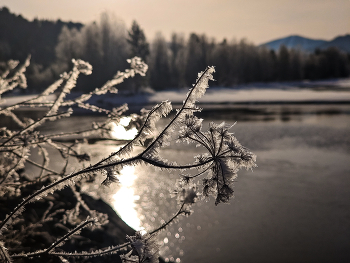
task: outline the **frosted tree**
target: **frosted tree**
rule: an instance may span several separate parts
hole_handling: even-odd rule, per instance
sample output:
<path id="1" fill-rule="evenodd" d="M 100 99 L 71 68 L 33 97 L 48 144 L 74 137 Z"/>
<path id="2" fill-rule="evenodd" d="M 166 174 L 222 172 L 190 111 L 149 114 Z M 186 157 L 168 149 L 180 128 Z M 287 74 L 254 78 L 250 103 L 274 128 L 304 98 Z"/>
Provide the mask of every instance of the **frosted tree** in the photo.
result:
<path id="1" fill-rule="evenodd" d="M 58 43 L 55 49 L 56 57 L 60 64 L 61 63 L 66 64 L 70 63 L 71 59 L 81 56 L 81 52 L 80 33 L 76 28 L 74 28 L 70 30 L 68 27 L 64 26 L 58 38 Z"/>
<path id="2" fill-rule="evenodd" d="M 62 30 L 55 50 L 56 54 L 56 63 L 51 67 L 66 70 L 70 67 L 70 61 L 74 58 L 81 59 L 89 62 L 95 69 L 93 77 L 88 80 L 83 77 L 80 81 L 77 88 L 84 91 L 89 91 L 96 87 L 100 86 L 114 75 L 118 71 L 126 67 L 127 52 L 126 29 L 124 22 L 113 16 L 107 13 L 102 13 L 99 21 L 85 25 L 79 32 L 77 29 L 69 29 L 65 27 Z"/>
<path id="3" fill-rule="evenodd" d="M 215 205 L 228 202 L 233 195 L 232 187 L 238 171 L 242 168 L 250 169 L 255 166 L 255 155 L 239 143 L 230 131 L 231 125 L 210 123 L 208 130 L 203 131 L 202 120 L 194 115 L 201 110 L 196 105 L 197 100 L 203 96 L 215 71 L 213 67 L 208 67 L 198 74 L 197 78 L 180 108 L 176 110 L 165 126 L 157 132 L 156 124 L 159 119 L 166 116 L 173 110 L 170 101 L 165 101 L 155 106 L 150 110 L 142 110 L 140 115 L 133 115 L 133 122 L 138 128 L 138 134 L 117 151 L 93 164 L 87 164 L 71 173 L 66 172 L 69 158 L 74 158 L 82 162 L 91 160 L 89 154 L 78 152 L 76 147 L 78 142 L 68 145 L 55 140 L 69 135 L 98 133 L 108 137 L 109 125 L 113 122 L 118 123 L 127 106 L 123 106 L 110 110 L 91 105 L 87 101 L 93 95 L 100 95 L 110 92 L 116 93 L 115 85 L 136 74 L 145 75 L 148 66 L 137 57 L 129 60 L 130 69 L 118 73 L 101 87 L 72 100 L 66 99 L 66 95 L 75 87 L 79 74 L 92 74 L 92 68 L 90 64 L 81 60 L 73 60 L 73 68 L 70 72 L 62 74 L 61 78 L 36 97 L 20 103 L 1 108 L 0 113 L 11 117 L 19 126 L 20 130 L 1 129 L 0 146 L 1 161 L 0 166 L 0 197 L 10 205 L 10 200 L 18 200 L 17 205 L 1 216 L 0 231 L 1 235 L 0 246 L 0 258 L 5 262 L 27 259 L 48 258 L 58 258 L 63 262 L 67 262 L 67 258 L 86 258 L 119 253 L 123 262 L 158 262 L 159 254 L 159 245 L 157 241 L 157 234 L 168 227 L 178 216 L 191 214 L 191 207 L 200 197 L 215 196 Z M 107 247 L 82 251 L 62 251 L 61 246 L 65 243 L 72 241 L 77 234 L 86 229 L 94 230 L 102 227 L 109 222 L 105 214 L 93 210 L 84 202 L 79 189 L 81 184 L 87 183 L 97 177 L 103 177 L 102 185 L 107 186 L 118 181 L 118 174 L 126 165 L 148 165 L 180 174 L 174 192 L 179 202 L 175 214 L 158 227 L 145 233 L 139 232 L 126 237 L 125 244 L 111 244 Z M 107 114 L 106 121 L 99 123 L 94 123 L 90 129 L 59 133 L 43 134 L 36 129 L 44 123 L 71 116 L 73 106 Z M 203 150 L 191 163 L 178 163 L 174 160 L 167 160 L 162 155 L 164 147 L 170 144 L 173 135 L 178 143 L 193 143 Z M 62 236 L 52 238 L 52 242 L 41 248 L 23 247 L 22 240 L 36 229 L 40 229 L 52 221 L 57 222 L 54 227 L 60 226 L 67 232 Z M 0 91 L 5 92 L 19 85 L 25 86 L 25 68 L 29 65 L 29 60 L 16 71 L 17 63 L 11 62 L 10 70 L 15 70 L 14 74 L 2 73 Z M 14 110 L 24 106 L 45 107 L 47 111 L 44 116 L 36 120 L 30 119 L 20 120 Z M 46 203 L 48 207 L 36 223 L 26 224 L 25 208 L 33 204 L 38 206 L 42 203 Z M 76 201 L 75 207 L 69 210 L 57 209 L 58 195 L 64 188 L 71 190 L 72 196 Z M 57 171 L 50 169 L 48 165 L 49 159 L 48 148 L 58 151 L 63 157 L 62 169 Z M 38 167 L 41 172 L 32 180 L 26 180 L 19 171 L 26 163 Z M 33 162 L 29 153 L 34 148 L 42 154 L 43 159 L 42 163 Z M 57 95 L 55 101 L 48 101 L 47 96 L 55 92 Z M 143 150 L 139 152 L 134 151 L 134 146 L 143 146 Z M 41 187 L 33 188 L 34 184 Z M 145 140 L 151 141 L 146 145 Z"/>

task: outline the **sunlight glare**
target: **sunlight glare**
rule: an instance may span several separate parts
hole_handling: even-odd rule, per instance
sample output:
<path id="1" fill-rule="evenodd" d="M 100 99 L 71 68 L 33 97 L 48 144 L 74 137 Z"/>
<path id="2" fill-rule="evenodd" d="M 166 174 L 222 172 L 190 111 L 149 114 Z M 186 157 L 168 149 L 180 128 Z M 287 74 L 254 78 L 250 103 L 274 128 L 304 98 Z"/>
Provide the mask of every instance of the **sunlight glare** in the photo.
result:
<path id="1" fill-rule="evenodd" d="M 137 177 L 135 174 L 135 166 L 127 166 L 122 169 L 118 178 L 120 182 L 120 187 L 117 192 L 113 196 L 114 201 L 113 204 L 114 208 L 125 223 L 136 230 L 142 230 L 141 222 L 135 209 L 136 205 L 134 201 L 139 200 L 139 196 L 135 195 L 133 187 L 133 183 Z"/>
<path id="2" fill-rule="evenodd" d="M 138 132 L 136 128 L 133 128 L 129 130 L 125 130 L 125 128 L 129 123 L 131 119 L 130 117 L 122 117 L 118 125 L 115 123 L 111 123 L 111 136 L 116 139 L 120 139 L 129 140 L 133 139 L 137 134 L 137 132 Z"/>

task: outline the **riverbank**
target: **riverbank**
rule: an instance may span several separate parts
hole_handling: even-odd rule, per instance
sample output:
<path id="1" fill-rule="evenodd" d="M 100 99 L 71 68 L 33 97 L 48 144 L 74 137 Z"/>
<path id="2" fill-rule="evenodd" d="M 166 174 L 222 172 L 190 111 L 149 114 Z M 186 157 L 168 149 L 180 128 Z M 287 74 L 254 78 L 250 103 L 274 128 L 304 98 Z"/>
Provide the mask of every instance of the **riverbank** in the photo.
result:
<path id="1" fill-rule="evenodd" d="M 199 101 L 198 105 L 203 108 L 217 109 L 223 107 L 233 109 L 238 105 L 241 106 L 262 105 L 320 105 L 341 104 L 345 105 L 350 104 L 350 89 L 336 90 L 301 89 L 300 88 L 278 89 L 260 89 L 262 88 L 242 89 L 214 88 L 209 88 L 206 93 Z M 103 107 L 110 108 L 127 103 L 130 111 L 137 111 L 144 107 L 149 108 L 165 100 L 169 100 L 175 107 L 179 107 L 186 97 L 188 90 L 173 90 L 161 91 L 150 94 L 123 95 L 119 94 L 110 94 L 103 96 L 94 96 L 89 103 Z M 73 97 L 80 94 L 72 94 Z"/>
<path id="2" fill-rule="evenodd" d="M 303 114 L 316 114 L 320 115 L 325 114 L 350 114 L 350 89 L 339 91 L 303 89 L 242 89 L 238 90 L 214 88 L 208 90 L 204 97 L 196 104 L 203 109 L 199 116 L 204 117 L 214 114 L 217 119 L 229 117 L 237 121 L 246 121 L 250 120 L 269 121 L 278 119 L 287 120 L 293 118 L 298 118 Z M 162 101 L 167 100 L 171 101 L 174 108 L 179 108 L 188 91 L 164 91 L 151 94 L 140 94 L 129 96 L 118 94 L 109 94 L 101 96 L 95 96 L 90 99 L 90 104 L 109 109 L 127 103 L 129 109 L 125 114 L 137 113 L 143 108 L 151 108 Z M 21 119 L 28 117 L 35 119 L 42 117 L 48 109 L 44 108 L 35 109 L 27 107 L 16 109 L 17 116 Z M 73 108 L 73 115 L 79 116 L 98 115 L 102 115 L 97 113 L 78 108 Z M 8 106 L 7 103 L 17 103 L 29 98 L 27 96 L 12 98 L 7 98 L 0 106 L 3 107 Z M 0 116 L 1 126 L 13 127 L 13 123 L 10 117 Z M 69 95 L 69 100 L 80 95 L 80 94 L 74 93 Z"/>
<path id="3" fill-rule="evenodd" d="M 336 80 L 316 81 L 284 82 L 264 83 L 256 83 L 241 85 L 232 88 L 218 87 L 212 87 L 215 82 L 211 84 L 205 95 L 199 101 L 198 105 L 211 109 L 222 108 L 235 108 L 237 104 L 241 106 L 260 105 L 321 105 L 340 104 L 345 105 L 350 104 L 350 79 L 334 79 Z M 107 94 L 99 96 L 93 96 L 87 103 L 109 109 L 127 103 L 129 107 L 130 111 L 138 111 L 144 107 L 149 108 L 165 100 L 170 100 L 175 107 L 181 105 L 186 96 L 189 88 L 182 89 L 168 89 L 156 92 L 150 91 L 137 94 L 133 94 L 122 91 L 117 94 Z M 32 98 L 36 95 L 24 95 L 22 96 L 9 96 L 0 98 L 0 107 L 3 108 Z M 78 91 L 67 95 L 66 99 L 70 100 L 82 95 Z M 75 112 L 81 114 L 87 113 L 81 109 L 76 109 Z M 48 100 L 54 101 L 55 95 L 50 95 Z"/>

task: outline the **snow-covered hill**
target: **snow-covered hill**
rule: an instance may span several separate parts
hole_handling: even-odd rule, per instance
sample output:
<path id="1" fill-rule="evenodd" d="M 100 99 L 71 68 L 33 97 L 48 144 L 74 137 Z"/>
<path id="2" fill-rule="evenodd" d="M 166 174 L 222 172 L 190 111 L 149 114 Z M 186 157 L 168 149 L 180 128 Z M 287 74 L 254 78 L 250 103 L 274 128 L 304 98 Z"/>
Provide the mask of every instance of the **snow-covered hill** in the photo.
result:
<path id="1" fill-rule="evenodd" d="M 340 36 L 339 36 L 330 41 L 327 42 L 323 44 L 318 48 L 322 49 L 325 49 L 329 47 L 337 47 L 342 50 L 347 52 L 350 53 L 350 34 L 346 34 L 348 35 Z"/>
<path id="2" fill-rule="evenodd" d="M 294 35 L 264 43 L 259 46 L 265 46 L 276 51 L 277 51 L 282 44 L 289 48 L 298 48 L 304 51 L 313 52 L 316 48 L 325 49 L 329 47 L 336 47 L 346 52 L 350 52 L 350 34 L 348 34 L 343 36 L 339 36 L 330 41 L 315 39 L 306 38 L 301 36 Z"/>

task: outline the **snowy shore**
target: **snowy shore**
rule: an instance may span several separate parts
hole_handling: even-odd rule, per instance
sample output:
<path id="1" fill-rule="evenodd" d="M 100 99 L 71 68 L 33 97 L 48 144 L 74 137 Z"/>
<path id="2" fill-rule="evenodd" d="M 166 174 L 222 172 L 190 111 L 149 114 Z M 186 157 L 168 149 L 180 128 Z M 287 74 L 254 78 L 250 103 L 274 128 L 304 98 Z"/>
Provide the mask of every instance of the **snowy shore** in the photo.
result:
<path id="1" fill-rule="evenodd" d="M 314 81 L 310 82 L 306 81 L 300 82 L 274 83 L 260 83 L 241 85 L 234 88 L 210 87 L 199 103 L 202 107 L 213 109 L 219 109 L 223 107 L 229 108 L 233 108 L 237 105 L 285 105 L 290 104 L 294 105 L 307 104 L 315 105 L 322 104 L 337 104 L 350 105 L 350 79 L 342 79 L 340 80 Z M 174 106 L 181 104 L 186 97 L 188 89 L 182 89 L 180 90 L 167 90 L 156 92 L 151 92 L 136 94 L 126 94 L 122 91 L 118 94 L 108 94 L 100 96 L 93 96 L 87 103 L 111 109 L 125 103 L 129 104 L 129 109 L 137 111 L 143 107 L 150 107 L 165 100 L 170 100 Z M 24 96 L 16 96 L 0 98 L 0 108 L 5 107 L 34 97 L 36 95 L 26 95 Z M 67 99 L 72 99 L 82 94 L 80 93 L 68 94 Z M 54 96 L 51 96 L 50 100 L 54 100 Z"/>

